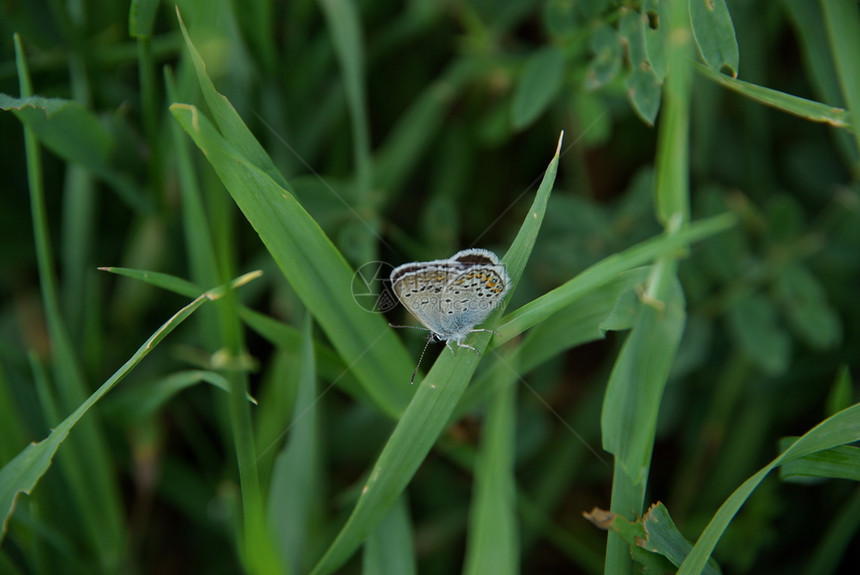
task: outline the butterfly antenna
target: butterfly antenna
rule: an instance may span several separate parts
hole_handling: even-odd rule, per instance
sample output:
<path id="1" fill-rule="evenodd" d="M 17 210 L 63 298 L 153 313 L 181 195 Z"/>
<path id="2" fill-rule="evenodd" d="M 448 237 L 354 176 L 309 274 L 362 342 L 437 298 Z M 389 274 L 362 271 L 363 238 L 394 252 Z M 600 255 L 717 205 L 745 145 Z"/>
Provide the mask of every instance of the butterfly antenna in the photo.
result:
<path id="1" fill-rule="evenodd" d="M 417 363 L 413 371 L 412 376 L 410 380 L 410 385 L 414 385 L 414 380 L 416 376 L 419 367 L 427 349 L 433 339 L 432 335 L 428 337 L 424 347 L 420 355 Z"/>
<path id="2" fill-rule="evenodd" d="M 405 325 L 401 325 L 389 323 L 388 325 L 393 328 L 419 329 L 420 330 L 429 331 L 428 328 L 422 327 L 423 326 Z"/>

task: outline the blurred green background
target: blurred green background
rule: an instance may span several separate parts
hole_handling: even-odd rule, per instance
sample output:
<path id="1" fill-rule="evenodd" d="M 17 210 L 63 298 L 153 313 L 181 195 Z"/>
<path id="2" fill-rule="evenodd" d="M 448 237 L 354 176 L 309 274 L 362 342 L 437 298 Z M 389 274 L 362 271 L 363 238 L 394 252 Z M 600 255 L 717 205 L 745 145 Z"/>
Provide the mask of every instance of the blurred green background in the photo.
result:
<path id="1" fill-rule="evenodd" d="M 654 213 L 653 184 L 661 85 L 642 72 L 631 26 L 658 3 L 601 0 L 390 2 L 184 0 L 176 3 L 215 84 L 259 139 L 298 198 L 354 268 L 375 259 L 392 264 L 446 257 L 472 245 L 504 253 L 523 221 L 561 130 L 566 134 L 553 195 L 526 271 L 507 309 L 513 310 L 554 288 L 600 260 L 662 232 Z M 0 93 L 20 96 L 13 35 L 19 33 L 36 95 L 78 102 L 59 135 L 42 139 L 45 205 L 54 265 L 41 271 L 37 262 L 22 122 L 11 110 L 0 113 L 0 231 L 0 464 L 43 437 L 131 355 L 186 299 L 138 281 L 97 271 L 97 266 L 120 266 L 174 274 L 209 289 L 218 283 L 192 255 L 181 193 L 189 174 L 178 168 L 188 154 L 212 224 L 211 244 L 225 247 L 233 274 L 261 268 L 266 275 L 238 292 L 244 305 L 300 329 L 305 317 L 301 303 L 196 147 L 177 147 L 172 101 L 203 105 L 172 4 L 161 2 L 146 27 L 146 2 L 36 0 L 0 3 Z M 860 363 L 860 197 L 858 148 L 851 130 L 765 106 L 748 90 L 731 91 L 697 68 L 690 93 L 689 177 L 693 220 L 732 211 L 737 226 L 694 247 L 680 265 L 688 319 L 662 402 L 646 501 L 664 501 L 682 532 L 692 541 L 734 488 L 777 455 L 780 437 L 800 434 L 858 398 L 850 374 Z M 20 498 L 0 551 L 2 573 L 234 573 L 242 570 L 238 475 L 225 394 L 187 372 L 213 368 L 218 343 L 213 310 L 204 309 L 166 341 L 87 417 L 105 446 L 100 474 L 116 492 L 83 511 L 72 480 L 95 481 L 80 452 L 65 449 L 31 496 Z M 606 535 L 580 516 L 595 506 L 609 509 L 612 471 L 600 449 L 600 407 L 607 378 L 625 334 L 609 332 L 604 339 L 565 351 L 524 376 L 517 403 L 516 456 L 521 573 L 601 573 Z M 727 531 L 715 555 L 725 573 L 848 573 L 859 561 L 860 491 L 844 478 L 789 484 L 774 476 L 767 478 Z M 739 49 L 739 79 L 838 108 L 846 108 L 835 56 L 853 48 L 840 44 L 819 3 L 811 0 L 728 1 Z M 420 573 L 453 573 L 462 567 L 472 484 L 468 454 L 479 444 L 480 408 L 451 424 L 408 488 L 414 558 Z M 299 573 L 312 566 L 350 511 L 361 479 L 393 428 L 392 420 L 335 385 L 339 367 L 319 367 L 323 417 L 320 452 L 325 498 Z M 295 380 L 301 350 L 284 351 L 249 330 L 250 394 L 276 407 L 265 416 L 251 408 L 264 487 L 297 399 Z M 75 359 L 59 358 L 45 317 L 56 312 L 66 327 Z M 39 274 L 56 273 L 58 310 L 47 310 Z M 77 396 L 60 384 L 72 364 L 86 385 Z M 93 540 L 97 533 L 112 533 L 123 555 L 118 559 Z M 416 360 L 423 342 L 417 334 L 400 333 Z M 429 350 L 425 370 L 444 346 Z M 355 557 L 343 572 L 361 572 Z M 168 95 L 165 67 L 175 85 Z M 402 324 L 402 310 L 387 317 Z"/>

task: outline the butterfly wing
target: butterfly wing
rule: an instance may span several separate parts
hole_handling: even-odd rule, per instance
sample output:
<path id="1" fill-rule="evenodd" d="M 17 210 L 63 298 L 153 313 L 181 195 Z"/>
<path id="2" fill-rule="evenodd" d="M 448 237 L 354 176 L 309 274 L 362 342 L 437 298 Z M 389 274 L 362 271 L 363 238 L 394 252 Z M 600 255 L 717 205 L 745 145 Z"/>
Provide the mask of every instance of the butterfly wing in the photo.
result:
<path id="1" fill-rule="evenodd" d="M 450 269 L 443 265 L 410 264 L 396 269 L 392 274 L 392 288 L 397 298 L 412 315 L 423 325 L 431 331 L 445 339 L 445 334 L 449 331 L 446 327 L 440 305 L 441 295 L 451 275 Z"/>
<path id="2" fill-rule="evenodd" d="M 503 265 L 476 265 L 469 267 L 454 277 L 443 289 L 440 300 L 442 316 L 449 319 L 451 333 L 463 337 L 478 324 L 482 323 L 499 304 L 507 293 L 509 281 Z"/>
<path id="3" fill-rule="evenodd" d="M 461 342 L 475 326 L 483 322 L 500 303 L 506 294 L 510 283 L 505 267 L 493 253 L 486 250 L 473 248 L 459 252 L 449 259 L 404 264 L 391 272 L 391 284 L 396 297 L 418 321 L 442 340 L 454 340 Z"/>

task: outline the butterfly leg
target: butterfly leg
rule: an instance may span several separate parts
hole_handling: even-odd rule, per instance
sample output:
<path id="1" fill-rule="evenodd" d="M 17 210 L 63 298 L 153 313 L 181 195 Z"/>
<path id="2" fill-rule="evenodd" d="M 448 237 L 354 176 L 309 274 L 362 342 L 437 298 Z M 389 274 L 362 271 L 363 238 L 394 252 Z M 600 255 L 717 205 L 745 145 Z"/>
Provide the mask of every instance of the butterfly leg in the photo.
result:
<path id="1" fill-rule="evenodd" d="M 490 329 L 480 328 L 476 328 L 471 330 L 471 332 L 489 332 L 495 335 L 495 336 L 499 336 L 500 335 L 497 331 Z"/>
<path id="2" fill-rule="evenodd" d="M 461 348 L 466 348 L 470 349 L 480 356 L 480 352 L 475 348 L 474 347 L 464 343 L 457 341 L 457 346 Z"/>

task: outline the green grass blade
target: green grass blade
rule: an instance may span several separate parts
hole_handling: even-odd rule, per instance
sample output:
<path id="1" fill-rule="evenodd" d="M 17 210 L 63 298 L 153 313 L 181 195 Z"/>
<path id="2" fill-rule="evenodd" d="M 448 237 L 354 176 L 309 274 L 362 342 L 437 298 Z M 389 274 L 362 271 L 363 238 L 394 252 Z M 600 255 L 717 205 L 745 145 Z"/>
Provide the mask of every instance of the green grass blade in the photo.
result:
<path id="1" fill-rule="evenodd" d="M 193 297 L 200 292 L 200 288 L 193 283 L 182 278 L 161 272 L 157 272 L 119 267 L 108 266 L 97 268 L 100 270 L 139 280 L 148 284 L 188 297 Z M 259 276 L 263 272 L 256 272 Z"/>
<path id="2" fill-rule="evenodd" d="M 377 575 L 413 575 L 417 573 L 412 537 L 412 526 L 410 522 L 405 496 L 401 496 L 378 526 L 372 531 L 365 544 L 362 560 L 363 573 Z"/>
<path id="3" fill-rule="evenodd" d="M 637 321 L 624 345 L 611 374 L 603 406 L 601 421 L 604 449 L 615 455 L 617 464 L 621 465 L 631 477 L 635 485 L 645 481 L 649 467 L 656 429 L 657 415 L 668 375 L 685 323 L 684 298 L 682 288 L 671 270 L 665 271 L 657 269 L 654 274 L 664 273 L 664 278 L 652 277 L 651 281 L 660 283 L 656 289 L 650 289 L 644 298 Z"/>
<path id="4" fill-rule="evenodd" d="M 362 214 L 348 223 L 350 241 L 344 249 L 344 255 L 351 261 L 360 265 L 378 259 L 378 242 L 383 241 L 379 233 L 379 220 L 371 205 L 374 185 L 373 163 L 371 154 L 370 127 L 367 108 L 364 63 L 364 48 L 360 20 L 356 5 L 350 0 L 320 0 L 340 68 L 345 89 L 347 106 L 352 128 L 352 147 L 354 162 L 355 209 Z"/>
<path id="5" fill-rule="evenodd" d="M 856 132 L 853 125 L 853 116 L 847 110 L 796 96 L 780 91 L 729 77 L 714 71 L 700 64 L 694 63 L 695 69 L 706 77 L 731 90 L 752 100 L 776 109 L 814 122 L 825 123 L 838 128 L 842 128 Z"/>
<path id="6" fill-rule="evenodd" d="M 615 317 L 614 311 L 620 296 L 645 283 L 650 268 L 642 267 L 621 274 L 614 280 L 585 294 L 570 305 L 556 312 L 530 330 L 521 344 L 513 349 L 507 346 L 493 351 L 500 356 L 493 368 L 485 370 L 471 383 L 457 407 L 455 420 L 476 408 L 498 390 L 498 384 L 504 380 L 495 375 L 497 369 L 508 371 L 515 365 L 521 375 L 529 372 L 563 351 L 584 343 L 604 338 L 605 330 L 625 330 L 632 327 L 633 315 L 628 318 Z"/>
<path id="7" fill-rule="evenodd" d="M 92 324 L 91 318 L 92 311 L 90 305 L 81 305 L 81 302 L 91 302 L 95 296 L 93 290 L 92 255 L 95 249 L 94 240 L 96 236 L 96 213 L 99 202 L 98 185 L 90 173 L 80 165 L 68 164 L 66 169 L 62 215 L 62 221 L 59 227 L 61 236 L 58 255 L 63 281 L 63 310 L 71 334 L 85 334 Z M 76 344 L 78 350 L 84 354 L 86 349 L 92 349 L 87 338 L 83 337 Z"/>
<path id="8" fill-rule="evenodd" d="M 821 3 L 836 70 L 843 96 L 848 109 L 854 118 L 860 113 L 860 70 L 857 65 L 856 54 L 860 53 L 860 14 L 855 3 L 844 1 Z M 854 133 L 856 149 L 860 151 L 860 132 L 855 128 Z M 855 162 L 853 169 L 854 178 L 860 177 L 860 163 Z"/>
<path id="9" fill-rule="evenodd" d="M 190 276 L 198 285 L 215 285 L 218 281 L 217 265 L 212 243 L 212 234 L 189 144 L 177 122 L 170 122 L 170 135 L 175 157 L 180 196 L 182 204 L 182 217 Z M 177 101 L 177 91 L 172 73 L 169 68 L 165 68 L 165 83 L 168 101 L 173 102 Z M 209 333 L 214 333 L 214 328 L 205 330 Z"/>
<path id="10" fill-rule="evenodd" d="M 816 0 L 783 0 L 781 4 L 796 36 L 803 60 L 805 72 L 818 100 L 834 106 L 846 107 L 847 104 L 842 95 L 839 76 L 831 51 L 830 33 L 826 26 L 823 11 L 823 3 Z M 845 157 L 845 162 L 849 165 L 858 163 L 860 152 L 853 133 L 852 113 L 839 109 L 847 125 L 847 130 L 836 130 L 834 134 L 836 141 L 836 150 Z"/>
<path id="11" fill-rule="evenodd" d="M 301 332 L 290 326 L 268 316 L 247 308 L 241 308 L 240 314 L 244 322 L 252 329 L 272 344 L 282 350 L 296 354 L 303 340 Z M 318 363 L 317 370 L 324 379 L 337 382 L 342 389 L 354 397 L 370 405 L 372 402 L 352 373 L 337 354 L 329 346 L 316 342 L 314 352 Z"/>
<path id="12" fill-rule="evenodd" d="M 618 307 L 620 298 L 628 294 L 633 297 L 632 291 L 644 285 L 651 270 L 647 265 L 621 273 L 616 278 L 585 295 L 569 306 L 555 313 L 551 317 L 532 328 L 523 340 L 523 359 L 521 365 L 524 371 L 531 370 L 564 350 L 592 341 L 602 339 L 607 331 L 620 331 L 629 329 L 633 326 L 634 316 L 622 312 Z"/>
<path id="13" fill-rule="evenodd" d="M 372 166 L 370 144 L 370 131 L 365 97 L 363 40 L 360 21 L 356 6 L 348 0 L 320 0 L 342 73 L 353 132 L 353 149 L 359 203 L 364 204 L 373 184 Z"/>
<path id="14" fill-rule="evenodd" d="M 41 442 L 30 444 L 11 461 L 0 470 L 0 512 L 3 518 L 3 528 L 0 538 L 5 534 L 9 518 L 14 508 L 16 498 L 20 492 L 30 493 L 50 466 L 55 454 L 70 432 L 92 406 L 118 383 L 134 368 L 172 331 L 205 302 L 219 297 L 218 291 L 212 290 L 201 295 L 176 313 L 144 342 L 125 364 L 121 367 L 71 414 L 53 429 L 50 435 Z"/>
<path id="15" fill-rule="evenodd" d="M 641 513 L 664 389 L 685 327 L 686 317 L 684 292 L 677 275 L 679 253 L 660 256 L 653 268 L 645 289 L 641 296 L 642 303 L 636 321 L 612 369 L 601 412 L 602 447 L 615 456 L 611 511 L 624 516 Z M 674 2 L 669 7 L 669 29 L 667 51 L 669 73 L 665 80 L 655 163 L 655 213 L 669 237 L 680 236 L 690 220 L 689 167 L 690 81 L 691 72 L 687 57 L 690 47 L 686 32 L 690 15 L 682 2 Z M 608 535 L 604 572 L 608 574 L 625 573 L 630 570 L 630 552 L 627 544 L 614 533 Z"/>
<path id="16" fill-rule="evenodd" d="M 513 285 L 510 291 L 512 294 L 524 271 L 538 234 L 546 211 L 547 205 L 554 183 L 558 166 L 558 160 L 564 136 L 563 131 L 559 137 L 555 154 L 546 171 L 540 185 L 533 203 L 524 222 L 521 226 L 511 246 L 503 258 L 505 264 Z"/>
<path id="17" fill-rule="evenodd" d="M 853 394 L 853 383 L 851 373 L 848 365 L 842 364 L 838 370 L 835 381 L 833 383 L 827 396 L 826 407 L 826 415 L 832 415 L 850 406 Z"/>
<path id="18" fill-rule="evenodd" d="M 679 566 L 693 546 L 679 531 L 665 506 L 661 503 L 656 503 L 650 507 L 646 514 L 642 517 L 641 521 L 646 536 L 634 544 L 653 553 L 658 553 L 664 556 L 675 566 Z M 720 571 L 713 562 L 709 562 L 703 571 L 704 575 L 719 575 Z"/>
<path id="19" fill-rule="evenodd" d="M 789 448 L 737 488 L 721 506 L 702 533 L 678 571 L 678 575 L 698 575 L 703 569 L 720 538 L 731 521 L 749 497 L 762 481 L 775 467 L 810 454 L 847 444 L 860 440 L 860 403 L 838 413 L 819 424 L 797 440 Z"/>
<path id="20" fill-rule="evenodd" d="M 651 263 L 655 259 L 672 252 L 682 250 L 690 244 L 701 240 L 732 227 L 736 222 L 735 216 L 727 213 L 693 223 L 675 234 L 659 236 L 645 241 L 622 252 L 614 254 L 595 264 L 558 288 L 526 304 L 503 318 L 502 323 L 495 330 L 500 334 L 494 341 L 495 345 L 500 345 L 547 319 L 591 291 L 617 278 L 619 274 L 634 268 Z"/>
<path id="21" fill-rule="evenodd" d="M 635 520 L 629 520 L 620 514 L 608 512 L 596 508 L 588 513 L 583 513 L 584 517 L 600 528 L 614 533 L 630 547 L 632 557 L 640 564 L 642 573 L 668 573 L 670 565 L 679 566 L 693 546 L 679 531 L 665 506 L 658 502 L 650 507 L 642 517 Z M 704 575 L 719 575 L 720 571 L 715 563 L 711 562 L 705 568 Z"/>
<path id="22" fill-rule="evenodd" d="M 363 487 L 362 494 L 346 524 L 312 572 L 316 574 L 331 573 L 342 565 L 381 521 L 403 491 L 448 422 L 451 415 L 477 366 L 480 357 L 469 350 L 461 349 L 454 353 L 443 352 L 421 384 L 388 441 Z M 513 284 L 519 280 L 543 219 L 547 201 L 553 185 L 558 165 L 558 149 L 547 169 L 532 206 L 516 238 L 504 258 Z M 490 334 L 481 331 L 469 341 L 479 351 L 486 349 Z M 484 325 L 492 326 L 497 321 L 501 309 L 497 309 Z"/>
<path id="23" fill-rule="evenodd" d="M 155 20 L 159 3 L 159 0 L 132 0 L 129 10 L 129 35 L 134 38 L 149 37 L 152 35 Z"/>
<path id="24" fill-rule="evenodd" d="M 834 478 L 845 479 L 860 482 L 860 448 L 851 446 L 840 446 L 832 449 L 818 452 L 787 462 L 780 466 L 779 473 L 780 479 L 786 481 L 797 481 L 804 482 L 809 478 Z M 788 447 L 797 438 L 782 438 L 780 442 L 781 447 Z"/>
<path id="25" fill-rule="evenodd" d="M 97 235 L 96 212 L 101 199 L 94 175 L 82 165 L 69 162 L 65 167 L 65 180 L 64 184 L 59 261 L 62 270 L 64 311 L 70 333 L 77 337 L 76 348 L 84 358 L 91 357 L 99 346 L 91 328 L 96 322 L 92 321 L 92 314 L 97 298 L 95 294 L 91 259 L 96 247 L 94 239 Z M 87 73 L 84 53 L 73 49 L 68 56 L 70 92 L 73 99 L 85 106 L 92 106 L 92 77 Z"/>
<path id="26" fill-rule="evenodd" d="M 278 170 L 265 150 L 247 127 L 229 100 L 218 92 L 207 73 L 205 64 L 193 44 L 176 6 L 177 16 L 181 31 L 205 100 L 220 131 L 235 150 L 252 164 L 264 172 L 282 187 L 287 188 L 286 181 Z"/>
<path id="27" fill-rule="evenodd" d="M 201 292 L 201 288 L 184 279 L 166 273 L 117 267 L 102 267 L 101 270 L 132 278 L 186 297 L 194 297 Z M 262 276 L 263 271 L 258 270 L 239 275 L 232 283 L 236 287 L 241 287 Z M 222 286 L 215 286 L 205 293 L 214 295 L 212 299 L 222 297 L 227 289 Z"/>
<path id="28" fill-rule="evenodd" d="M 669 5 L 669 22 L 664 24 L 670 28 L 668 43 L 666 47 L 669 72 L 664 82 L 663 99 L 663 111 L 660 119 L 655 164 L 655 211 L 659 222 L 671 233 L 678 230 L 669 227 L 677 217 L 680 221 L 676 223 L 683 228 L 690 220 L 689 172 L 690 168 L 689 151 L 691 71 L 688 57 L 692 49 L 686 32 L 688 14 L 682 2 L 676 2 Z M 690 0 L 691 6 L 705 0 Z"/>
<path id="29" fill-rule="evenodd" d="M 815 90 L 821 100 L 837 104 L 844 105 L 835 66 L 831 54 L 829 43 L 829 36 L 825 26 L 821 3 L 815 0 L 783 0 L 780 4 L 797 37 L 798 44 L 804 58 L 808 63 L 806 67 L 810 84 Z"/>
<path id="30" fill-rule="evenodd" d="M 235 290 L 227 289 L 221 302 L 216 306 L 219 340 L 221 344 L 217 364 L 230 385 L 230 392 L 227 399 L 227 411 L 229 418 L 229 428 L 238 468 L 241 503 L 241 528 L 238 534 L 240 554 L 244 569 L 250 574 L 265 575 L 279 571 L 281 567 L 280 558 L 267 526 L 265 516 L 265 497 L 262 491 L 251 411 L 246 401 L 249 391 L 249 372 L 244 360 L 248 354 L 243 330 L 239 316 L 239 306 Z M 233 246 L 226 239 L 226 234 L 221 234 L 216 245 L 216 258 L 219 264 L 219 272 L 226 275 L 233 264 Z"/>
<path id="31" fill-rule="evenodd" d="M 406 383 L 413 363 L 402 345 L 380 315 L 368 313 L 357 305 L 349 292 L 354 272 L 317 224 L 290 193 L 236 151 L 194 107 L 174 104 L 170 110 L 209 160 L 237 204 L 255 229 L 287 279 L 328 336 L 335 348 L 365 387 L 366 392 L 383 412 L 395 416 L 403 410 L 411 393 Z"/>
<path id="32" fill-rule="evenodd" d="M 158 5 L 158 0 L 140 0 L 132 3 L 129 12 L 129 35 L 137 40 L 138 74 L 141 93 L 140 104 L 142 111 L 143 128 L 149 149 L 153 152 L 147 164 L 148 184 L 149 192 L 156 204 L 161 196 L 161 187 L 163 179 L 162 154 L 156 153 L 160 146 L 159 135 L 159 124 L 163 117 L 163 105 L 157 79 L 156 64 L 152 46 L 153 27 Z"/>
<path id="33" fill-rule="evenodd" d="M 123 421 L 138 421 L 152 415 L 185 389 L 192 387 L 200 383 L 208 383 L 226 392 L 230 392 L 229 381 L 217 372 L 201 370 L 186 370 L 173 373 L 165 377 L 143 384 L 139 384 L 126 390 L 122 390 L 107 400 L 104 409 L 111 416 Z"/>
<path id="34" fill-rule="evenodd" d="M 313 345 L 312 322 L 308 313 L 302 328 L 302 343 L 299 360 L 298 392 L 287 442 L 275 460 L 269 492 L 267 511 L 269 527 L 288 573 L 305 573 L 312 564 L 319 541 L 324 504 L 321 439 L 320 434 L 321 427 Z"/>
<path id="35" fill-rule="evenodd" d="M 692 546 L 681 534 L 662 502 L 651 506 L 643 516 L 635 522 L 637 527 L 641 526 L 642 533 L 631 537 L 630 529 L 625 535 L 624 540 L 631 548 L 633 559 L 643 564 L 643 572 L 648 572 L 648 566 L 656 563 L 657 559 L 654 555 L 644 554 L 639 548 L 643 548 L 650 552 L 664 557 L 675 566 L 679 565 Z M 626 522 L 623 517 L 616 516 L 613 524 Z M 718 575 L 718 572 L 711 569 L 709 575 Z"/>
<path id="36" fill-rule="evenodd" d="M 500 372 L 499 376 L 507 380 L 507 384 L 502 386 L 490 402 L 484 422 L 481 447 L 475 467 L 474 487 L 470 514 L 464 573 L 471 575 L 490 573 L 498 575 L 519 573 L 519 541 L 517 525 L 516 494 L 516 483 L 514 473 L 514 453 L 516 442 L 515 402 L 518 386 L 514 385 L 516 373 L 510 370 Z"/>
<path id="37" fill-rule="evenodd" d="M 233 186 L 227 186 L 239 206 L 257 230 L 276 261 L 344 359 L 351 366 L 381 409 L 390 415 L 400 414 L 411 393 L 402 386 L 402 373 L 408 373 L 411 361 L 402 346 L 379 317 L 360 310 L 347 294 L 351 273 L 344 259 L 291 194 L 283 194 L 288 185 L 263 149 L 227 100 L 216 91 L 180 19 L 180 23 L 203 93 L 224 138 L 208 139 L 209 144 L 230 142 L 229 146 L 202 146 L 202 139 L 192 136 L 203 151 L 222 152 L 241 157 L 258 179 L 272 178 L 262 185 L 271 194 L 267 200 L 243 183 L 244 174 L 234 169 L 235 160 L 214 164 L 223 182 L 228 172 Z M 267 203 L 283 196 L 286 205 L 280 204 L 279 210 L 286 217 L 277 217 Z"/>
<path id="38" fill-rule="evenodd" d="M 24 138 L 33 232 L 45 320 L 52 347 L 51 366 L 58 388 L 62 412 L 68 412 L 86 399 L 88 389 L 82 366 L 77 356 L 61 310 L 57 274 L 55 268 L 46 199 L 40 141 L 35 130 L 25 121 L 24 126 Z M 126 545 L 119 490 L 115 477 L 111 473 L 110 455 L 98 419 L 92 418 L 80 426 L 78 435 L 72 440 L 77 457 L 65 469 L 75 475 L 75 470 L 86 469 L 89 474 L 88 481 L 83 480 L 83 473 L 78 473 L 69 481 L 77 513 L 88 514 L 87 524 L 93 528 L 89 542 L 100 563 L 111 568 L 119 564 Z M 18 67 L 21 94 L 27 100 L 32 94 L 32 84 L 24 52 L 19 37 L 15 35 L 16 62 Z M 4 518 L 3 532 L 17 492 L 10 489 L 8 497 L 8 511 L 4 498 L 0 496 L 0 511 Z M 49 131 L 57 131 L 55 126 Z"/>
<path id="39" fill-rule="evenodd" d="M 279 67 L 283 61 L 279 60 L 278 45 L 278 28 L 270 25 L 276 17 L 289 19 L 284 14 L 277 12 L 273 0 L 264 0 L 255 2 L 233 2 L 229 4 L 232 15 L 237 21 L 243 35 L 246 39 L 253 54 L 256 58 L 260 69 L 258 73 L 270 80 L 278 75 Z"/>
<path id="40" fill-rule="evenodd" d="M 627 518 L 633 513 L 639 513 L 643 505 L 646 483 L 642 482 L 635 483 L 635 478 L 630 475 L 623 466 L 616 464 L 613 468 L 611 498 L 611 510 L 618 515 Z M 607 538 L 603 569 L 604 575 L 612 575 L 616 573 L 630 573 L 632 564 L 631 548 L 628 542 L 615 531 L 609 531 Z"/>
<path id="41" fill-rule="evenodd" d="M 676 275 L 676 262 L 663 258 L 655 265 L 635 323 L 615 363 L 608 383 L 601 413 L 601 425 L 603 448 L 615 456 L 611 510 L 626 517 L 631 513 L 641 513 L 656 432 L 658 416 L 665 386 L 685 325 L 686 317 L 683 291 Z M 623 572 L 629 563 L 629 551 L 626 543 L 610 532 L 605 567 L 605 573 Z"/>

